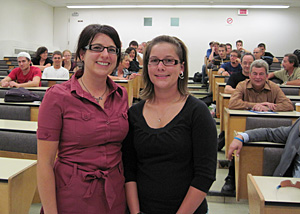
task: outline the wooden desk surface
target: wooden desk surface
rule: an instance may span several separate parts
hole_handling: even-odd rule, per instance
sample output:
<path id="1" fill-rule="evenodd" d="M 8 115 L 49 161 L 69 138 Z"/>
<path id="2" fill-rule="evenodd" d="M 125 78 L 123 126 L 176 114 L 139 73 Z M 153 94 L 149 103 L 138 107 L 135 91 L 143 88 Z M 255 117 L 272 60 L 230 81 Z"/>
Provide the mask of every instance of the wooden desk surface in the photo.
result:
<path id="1" fill-rule="evenodd" d="M 10 158 L 6 158 L 0 157 L 0 163 L 1 167 L 0 174 L 0 180 L 7 180 L 11 177 L 14 176 L 19 173 L 32 166 L 36 164 L 38 162 L 35 160 L 20 159 Z"/>
<path id="2" fill-rule="evenodd" d="M 265 202 L 269 202 L 288 203 L 299 203 L 298 207 L 299 205 L 300 207 L 300 190 L 296 188 L 286 187 L 281 188 L 277 189 L 277 187 L 280 183 L 281 181 L 286 180 L 291 180 L 295 185 L 296 181 L 300 182 L 300 178 L 277 177 L 262 176 L 253 176 L 253 177 L 263 196 L 265 200 Z"/>
<path id="3" fill-rule="evenodd" d="M 0 130 L 11 131 L 31 132 L 34 132 L 34 134 L 37 130 L 37 122 L 35 121 L 30 121 L 12 120 L 0 119 Z"/>
<path id="4" fill-rule="evenodd" d="M 45 91 L 50 87 L 25 87 L 25 89 L 27 89 L 31 91 Z M 4 90 L 8 90 L 12 88 L 8 87 L 1 87 L 0 85 L 0 89 Z"/>
<path id="5" fill-rule="evenodd" d="M 263 117 L 284 118 L 289 118 L 294 122 L 299 118 L 300 114 L 300 112 L 293 111 L 287 112 L 279 112 L 272 114 L 255 113 L 247 110 L 231 110 L 227 108 L 224 108 L 223 125 L 224 125 L 225 135 L 225 152 L 227 156 L 227 154 L 229 146 L 232 141 L 234 137 L 234 131 L 241 131 L 241 132 L 245 131 L 246 125 L 246 118 L 250 116 L 253 117 Z"/>

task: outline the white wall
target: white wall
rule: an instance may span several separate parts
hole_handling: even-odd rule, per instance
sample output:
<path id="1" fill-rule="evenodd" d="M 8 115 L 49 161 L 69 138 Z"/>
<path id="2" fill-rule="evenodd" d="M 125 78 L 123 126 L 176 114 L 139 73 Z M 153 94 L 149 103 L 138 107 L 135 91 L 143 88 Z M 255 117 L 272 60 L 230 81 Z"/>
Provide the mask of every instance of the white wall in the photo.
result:
<path id="1" fill-rule="evenodd" d="M 286 53 L 293 52 L 296 48 L 300 48 L 300 41 L 299 37 L 300 29 L 300 9 L 269 9 L 265 10 L 259 9 L 250 9 L 248 16 L 237 16 L 237 9 L 155 9 L 79 9 L 55 8 L 54 13 L 54 44 L 62 49 L 69 48 L 73 51 L 80 32 L 83 27 L 89 24 L 94 23 L 106 24 L 114 26 L 119 33 L 124 47 L 127 47 L 129 42 L 134 39 L 139 42 L 151 40 L 155 36 L 163 34 L 173 35 L 182 39 L 186 44 L 189 50 L 190 76 L 193 76 L 194 71 L 199 71 L 203 61 L 203 57 L 208 47 L 208 43 L 213 40 L 225 43 L 230 42 L 235 46 L 235 41 L 241 38 L 244 42 L 244 47 L 252 52 L 259 42 L 263 42 L 267 44 L 267 50 L 271 52 L 276 56 L 282 56 Z M 153 17 L 153 27 L 143 27 L 143 17 Z M 180 17 L 180 27 L 170 27 L 170 17 Z M 233 24 L 229 26 L 226 22 L 227 18 L 233 18 Z M 79 17 L 72 17 L 72 12 L 79 12 Z M 70 35 L 67 29 L 71 29 Z M 67 45 L 69 40 L 70 46 Z M 81 20 L 84 22 L 77 22 Z"/>
<path id="2" fill-rule="evenodd" d="M 14 49 L 22 49 L 35 51 L 39 46 L 46 46 L 51 52 L 53 49 L 53 7 L 52 7 L 37 0 L 0 0 L 1 7 L 0 8 L 0 24 L 1 28 L 0 35 L 0 59 L 3 59 L 3 56 L 15 56 Z"/>

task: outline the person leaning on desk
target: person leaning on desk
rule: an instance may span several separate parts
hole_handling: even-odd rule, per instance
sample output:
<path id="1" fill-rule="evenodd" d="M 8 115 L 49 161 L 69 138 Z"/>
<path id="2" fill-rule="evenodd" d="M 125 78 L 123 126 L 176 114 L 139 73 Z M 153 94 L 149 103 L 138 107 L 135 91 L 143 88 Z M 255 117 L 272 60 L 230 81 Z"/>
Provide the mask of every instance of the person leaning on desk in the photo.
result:
<path id="1" fill-rule="evenodd" d="M 283 176 L 300 178 L 300 135 L 299 131 L 300 119 L 298 119 L 292 126 L 275 128 L 261 128 L 247 131 L 236 136 L 230 145 L 227 158 L 231 161 L 233 152 L 236 150 L 236 156 L 238 156 L 243 146 L 243 142 L 255 142 L 260 141 L 277 142 L 281 142 L 285 144 L 285 147 L 281 156 L 280 162 L 273 174 L 273 176 L 281 177 Z"/>
<path id="2" fill-rule="evenodd" d="M 264 60 L 260 59 L 261 60 L 256 60 L 251 64 L 249 78 L 239 83 L 231 97 L 228 105 L 229 109 L 242 110 L 267 111 L 293 111 L 293 106 L 291 101 L 285 95 L 278 85 L 268 80 L 268 64 Z"/>

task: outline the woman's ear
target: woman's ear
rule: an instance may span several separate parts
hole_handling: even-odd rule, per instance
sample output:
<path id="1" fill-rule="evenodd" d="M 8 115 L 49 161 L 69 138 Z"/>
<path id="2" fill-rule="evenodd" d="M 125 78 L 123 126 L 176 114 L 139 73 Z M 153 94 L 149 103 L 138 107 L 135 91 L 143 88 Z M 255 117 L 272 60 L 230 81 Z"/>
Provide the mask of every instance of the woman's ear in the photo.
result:
<path id="1" fill-rule="evenodd" d="M 84 61 L 85 51 L 84 50 L 80 50 L 80 60 L 83 61 Z"/>
<path id="2" fill-rule="evenodd" d="M 182 62 L 181 65 L 181 69 L 184 73 L 185 69 L 184 64 L 186 62 Z"/>

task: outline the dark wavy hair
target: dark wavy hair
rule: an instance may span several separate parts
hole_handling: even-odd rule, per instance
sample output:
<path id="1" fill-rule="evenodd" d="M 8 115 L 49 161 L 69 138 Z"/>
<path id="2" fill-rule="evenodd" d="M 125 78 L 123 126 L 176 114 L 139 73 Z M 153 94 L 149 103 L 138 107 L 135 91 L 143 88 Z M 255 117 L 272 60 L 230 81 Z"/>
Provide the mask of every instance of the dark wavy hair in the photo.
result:
<path id="1" fill-rule="evenodd" d="M 121 43 L 120 38 L 117 32 L 113 27 L 106 25 L 95 24 L 91 24 L 91 25 L 86 26 L 81 33 L 78 40 L 76 54 L 76 61 L 79 60 L 81 61 L 83 65 L 82 68 L 82 72 L 84 68 L 84 63 L 81 59 L 80 54 L 81 56 L 81 53 L 86 51 L 85 47 L 91 43 L 97 34 L 101 33 L 106 35 L 112 39 L 115 44 L 117 49 L 119 49 L 119 51 L 117 57 L 117 61 L 115 69 L 117 67 L 120 61 L 121 55 Z"/>
<path id="2" fill-rule="evenodd" d="M 136 49 L 132 47 L 128 47 L 125 51 L 125 53 L 130 54 L 130 53 L 133 49 L 135 53 L 135 56 L 133 60 L 136 61 L 137 59 L 137 54 Z"/>
<path id="3" fill-rule="evenodd" d="M 181 95 L 184 96 L 189 94 L 187 86 L 188 82 L 188 64 L 187 49 L 185 45 L 181 40 L 176 37 L 166 36 L 168 35 L 163 35 L 155 38 L 150 42 L 146 49 L 144 53 L 143 62 L 143 71 L 142 75 L 145 86 L 141 93 L 141 98 L 145 100 L 149 99 L 153 99 L 154 95 L 154 86 L 150 79 L 148 72 L 148 65 L 151 51 L 154 45 L 161 43 L 168 43 L 173 45 L 177 54 L 179 58 L 180 63 L 183 64 L 184 68 L 184 79 L 182 79 L 178 78 L 178 90 Z"/>
<path id="4" fill-rule="evenodd" d="M 44 53 L 46 50 L 48 53 L 48 49 L 46 47 L 42 46 L 43 47 L 39 47 L 36 52 L 36 59 L 39 61 L 41 59 L 40 55 Z"/>

